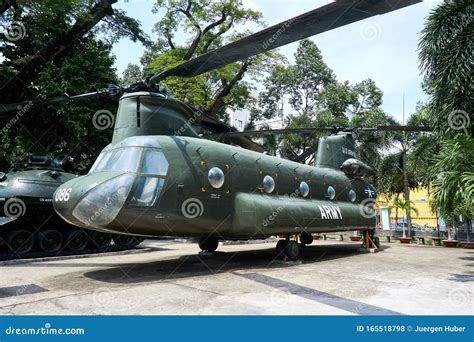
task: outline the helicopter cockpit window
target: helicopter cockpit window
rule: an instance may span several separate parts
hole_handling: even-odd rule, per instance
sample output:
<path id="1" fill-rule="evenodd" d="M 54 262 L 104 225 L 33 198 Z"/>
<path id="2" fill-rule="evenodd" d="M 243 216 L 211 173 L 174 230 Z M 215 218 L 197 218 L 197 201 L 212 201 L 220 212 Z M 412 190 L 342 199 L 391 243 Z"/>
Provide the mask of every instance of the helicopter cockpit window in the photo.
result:
<path id="1" fill-rule="evenodd" d="M 137 147 L 127 147 L 125 148 L 119 148 L 108 151 L 101 153 L 89 173 L 95 172 L 106 171 L 117 171 L 132 172 L 136 172 L 140 156 L 141 149 Z"/>
<path id="2" fill-rule="evenodd" d="M 168 170 L 169 164 L 165 156 L 161 151 L 151 150 L 146 150 L 144 154 L 143 161 L 140 170 L 141 175 L 138 182 L 135 192 L 131 200 L 131 205 L 142 206 L 150 206 L 154 204 L 161 192 L 165 181 L 164 177 L 166 176 Z"/>
<path id="3" fill-rule="evenodd" d="M 141 176 L 139 180 L 138 184 L 133 197 L 131 200 L 131 205 L 144 206 L 148 206 L 153 205 L 154 201 L 159 195 L 163 187 L 164 182 L 164 178 L 153 177 Z"/>
<path id="4" fill-rule="evenodd" d="M 168 168 L 168 163 L 163 153 L 158 151 L 150 150 L 145 152 L 145 154 L 141 170 L 141 174 L 151 174 L 163 176 L 167 176 L 166 175 Z"/>

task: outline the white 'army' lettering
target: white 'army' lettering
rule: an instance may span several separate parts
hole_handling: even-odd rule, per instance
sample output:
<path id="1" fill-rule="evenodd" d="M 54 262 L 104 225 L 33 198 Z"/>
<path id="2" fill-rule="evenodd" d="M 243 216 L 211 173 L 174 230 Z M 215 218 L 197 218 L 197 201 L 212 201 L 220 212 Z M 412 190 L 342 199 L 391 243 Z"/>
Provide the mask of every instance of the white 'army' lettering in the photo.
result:
<path id="1" fill-rule="evenodd" d="M 329 205 L 318 205 L 319 211 L 320 209 L 321 219 L 330 219 L 335 220 L 342 219 L 342 214 L 340 208 L 335 206 Z"/>

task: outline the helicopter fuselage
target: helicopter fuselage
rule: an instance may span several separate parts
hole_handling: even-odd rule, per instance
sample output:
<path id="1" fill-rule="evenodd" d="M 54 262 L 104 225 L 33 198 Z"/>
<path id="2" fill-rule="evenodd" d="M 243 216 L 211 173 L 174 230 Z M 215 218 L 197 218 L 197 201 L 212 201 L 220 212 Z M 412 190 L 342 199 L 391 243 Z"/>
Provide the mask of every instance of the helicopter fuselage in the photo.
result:
<path id="1" fill-rule="evenodd" d="M 374 188 L 363 179 L 348 177 L 344 172 L 330 168 L 309 166 L 237 147 L 199 138 L 161 135 L 163 136 L 135 136 L 106 147 L 88 174 L 65 183 L 55 193 L 53 200 L 55 209 L 65 220 L 79 226 L 105 231 L 147 236 L 172 236 L 195 237 L 210 236 L 233 239 L 249 239 L 267 237 L 273 235 L 372 229 L 375 225 L 374 215 L 367 213 L 366 203 L 375 197 Z"/>

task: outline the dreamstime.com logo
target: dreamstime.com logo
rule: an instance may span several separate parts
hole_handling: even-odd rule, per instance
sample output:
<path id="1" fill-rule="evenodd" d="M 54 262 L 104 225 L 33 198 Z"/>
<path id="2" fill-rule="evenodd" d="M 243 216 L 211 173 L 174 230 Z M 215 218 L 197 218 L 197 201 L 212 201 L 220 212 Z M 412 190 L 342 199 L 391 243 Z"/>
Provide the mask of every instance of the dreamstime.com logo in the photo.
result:
<path id="1" fill-rule="evenodd" d="M 375 21 L 370 21 L 363 23 L 360 27 L 360 36 L 365 40 L 369 41 L 376 40 L 381 34 L 382 30 L 379 24 Z"/>
<path id="2" fill-rule="evenodd" d="M 184 217 L 191 219 L 198 218 L 196 217 L 202 216 L 202 215 L 204 211 L 204 207 L 203 202 L 196 198 L 190 198 L 188 199 L 187 199 L 183 202 L 181 207 L 181 211 Z"/>
<path id="3" fill-rule="evenodd" d="M 25 37 L 26 35 L 26 30 L 24 24 L 18 21 L 11 21 L 7 26 L 3 27 L 3 33 L 7 40 L 14 42 L 19 40 Z"/>
<path id="4" fill-rule="evenodd" d="M 360 214 L 365 218 L 372 218 L 376 216 L 376 211 L 374 207 L 375 205 L 375 199 L 373 198 L 366 198 L 360 203 L 359 210 Z"/>
<path id="5" fill-rule="evenodd" d="M 45 323 L 44 326 L 37 328 L 24 327 L 18 328 L 20 327 L 14 327 L 10 326 L 5 329 L 5 334 L 8 336 L 13 335 L 85 335 L 85 328 L 53 328 L 50 323 Z"/>
<path id="6" fill-rule="evenodd" d="M 26 206 L 24 202 L 21 199 L 17 198 L 10 198 L 5 202 L 4 207 L 4 212 L 7 217 L 16 218 L 18 218 L 24 215 L 26 211 Z"/>
<path id="7" fill-rule="evenodd" d="M 94 127 L 99 130 L 105 130 L 113 126 L 115 121 L 115 117 L 114 115 L 111 111 L 103 109 L 104 110 L 99 110 L 94 113 L 92 120 Z"/>
<path id="8" fill-rule="evenodd" d="M 450 291 L 448 295 L 449 301 L 452 306 L 459 307 L 468 307 L 473 305 L 473 293 L 467 289 L 465 289 L 455 288 Z"/>
<path id="9" fill-rule="evenodd" d="M 451 129 L 456 130 L 462 130 L 462 129 L 470 127 L 470 118 L 469 114 L 465 111 L 461 110 L 454 110 L 449 114 L 448 119 L 448 123 Z"/>

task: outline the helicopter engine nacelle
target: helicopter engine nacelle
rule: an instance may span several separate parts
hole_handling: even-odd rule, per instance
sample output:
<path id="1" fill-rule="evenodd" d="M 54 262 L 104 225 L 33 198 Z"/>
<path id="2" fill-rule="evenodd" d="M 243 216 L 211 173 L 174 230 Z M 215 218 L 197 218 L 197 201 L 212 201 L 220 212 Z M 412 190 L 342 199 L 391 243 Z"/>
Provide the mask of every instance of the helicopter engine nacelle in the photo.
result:
<path id="1" fill-rule="evenodd" d="M 371 167 L 359 160 L 354 158 L 350 158 L 343 162 L 340 168 L 348 176 L 352 178 L 362 178 L 367 175 L 371 173 L 373 173 L 373 169 Z"/>

